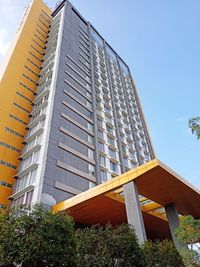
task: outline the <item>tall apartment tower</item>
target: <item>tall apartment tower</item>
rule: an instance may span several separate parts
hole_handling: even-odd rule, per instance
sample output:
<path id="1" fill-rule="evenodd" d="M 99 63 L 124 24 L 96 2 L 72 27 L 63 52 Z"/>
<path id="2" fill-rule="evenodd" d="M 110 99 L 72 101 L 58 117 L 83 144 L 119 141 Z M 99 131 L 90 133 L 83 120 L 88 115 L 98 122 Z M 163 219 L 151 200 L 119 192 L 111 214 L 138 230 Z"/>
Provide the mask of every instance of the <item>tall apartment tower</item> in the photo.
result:
<path id="1" fill-rule="evenodd" d="M 50 16 L 50 10 L 39 0 L 34 0 L 28 10 L 17 44 L 27 38 L 25 51 L 20 52 L 15 48 L 9 62 L 15 61 L 10 70 L 6 69 L 3 76 L 8 76 L 4 86 L 1 80 L 0 94 L 8 99 L 5 104 L 9 107 L 0 112 L 1 128 L 1 145 L 5 146 L 5 155 L 1 146 L 0 151 L 1 163 L 5 171 L 5 182 L 13 185 L 13 179 L 17 179 L 10 197 L 14 205 L 40 202 L 50 206 L 75 195 L 109 179 L 149 161 L 155 157 L 137 93 L 129 68 L 126 64 L 89 22 L 85 20 L 73 6 L 66 0 L 61 2 Z M 21 58 L 17 61 L 13 59 L 14 55 Z M 7 82 L 11 76 L 10 82 L 14 83 L 13 87 Z M 29 32 L 23 30 L 27 24 Z M 16 168 L 8 167 L 7 163 L 11 164 Z M 17 65 L 14 78 L 12 74 Z M 22 142 L 24 147 L 20 154 L 18 150 L 22 150 Z M 6 125 L 6 119 L 11 123 Z M 4 190 L 0 185 L 0 191 Z"/>
<path id="2" fill-rule="evenodd" d="M 26 127 L 30 120 L 29 115 L 32 110 L 32 106 L 36 90 L 42 63 L 41 61 L 44 56 L 45 48 L 45 43 L 47 38 L 49 26 L 51 21 L 51 10 L 41 1 L 33 1 L 27 8 L 22 21 L 16 33 L 15 38 L 12 43 L 0 70 L 0 207 L 3 207 L 9 204 L 9 198 L 13 191 L 13 186 L 16 180 L 14 177 L 16 174 L 19 163 L 19 158 L 23 148 L 23 144 L 22 143 L 27 133 Z"/>

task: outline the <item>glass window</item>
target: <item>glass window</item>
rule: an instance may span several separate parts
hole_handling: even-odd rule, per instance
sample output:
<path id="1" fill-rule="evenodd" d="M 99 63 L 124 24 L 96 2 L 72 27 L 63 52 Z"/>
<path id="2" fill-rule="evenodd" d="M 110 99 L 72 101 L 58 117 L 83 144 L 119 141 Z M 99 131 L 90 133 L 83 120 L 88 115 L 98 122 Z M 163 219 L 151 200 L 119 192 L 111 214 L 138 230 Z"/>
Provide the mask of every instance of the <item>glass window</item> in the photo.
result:
<path id="1" fill-rule="evenodd" d="M 31 205 L 33 193 L 33 190 L 29 192 L 27 192 L 26 196 L 25 205 Z"/>
<path id="2" fill-rule="evenodd" d="M 31 171 L 30 178 L 30 184 L 33 184 L 35 181 L 37 173 L 37 169 L 35 169 Z"/>
<path id="3" fill-rule="evenodd" d="M 114 139 L 109 137 L 108 135 L 107 138 L 108 143 L 114 146 L 115 144 L 115 140 Z"/>
<path id="4" fill-rule="evenodd" d="M 87 92 L 86 92 L 86 96 L 90 99 L 91 99 L 91 93 Z"/>
<path id="5" fill-rule="evenodd" d="M 98 137 L 102 138 L 103 140 L 103 131 L 98 130 Z"/>
<path id="6" fill-rule="evenodd" d="M 109 156 L 113 158 L 116 158 L 116 151 L 112 150 L 114 149 L 109 148 Z"/>
<path id="7" fill-rule="evenodd" d="M 94 182 L 90 181 L 89 182 L 89 189 L 90 189 L 96 186 L 96 184 Z"/>
<path id="8" fill-rule="evenodd" d="M 106 161 L 105 157 L 101 156 L 100 157 L 100 164 L 104 166 L 106 166 Z"/>
<path id="9" fill-rule="evenodd" d="M 88 122 L 87 126 L 88 130 L 93 131 L 93 125 L 92 124 Z"/>
<path id="10" fill-rule="evenodd" d="M 94 151 L 93 150 L 88 148 L 88 156 L 90 159 L 94 159 Z"/>
<path id="11" fill-rule="evenodd" d="M 129 166 L 128 161 L 128 160 L 129 159 L 125 158 L 123 159 L 124 163 L 125 166 Z"/>
<path id="12" fill-rule="evenodd" d="M 118 171 L 118 164 L 111 161 L 110 162 L 110 169 L 115 172 L 117 173 Z"/>
<path id="13" fill-rule="evenodd" d="M 92 109 L 92 106 L 91 102 L 87 101 L 87 107 L 91 109 Z"/>
<path id="14" fill-rule="evenodd" d="M 137 164 L 131 161 L 131 168 L 136 168 L 137 166 Z"/>
<path id="15" fill-rule="evenodd" d="M 33 161 L 34 163 L 38 161 L 39 157 L 40 149 L 38 150 L 34 153 L 34 157 Z"/>
<path id="16" fill-rule="evenodd" d="M 103 152 L 105 151 L 104 144 L 100 142 L 99 143 L 99 150 Z"/>
<path id="17" fill-rule="evenodd" d="M 86 89 L 91 92 L 91 86 L 88 84 L 86 84 Z"/>
<path id="18" fill-rule="evenodd" d="M 106 129 L 108 133 L 112 133 L 113 131 L 113 130 L 110 126 L 106 125 Z"/>
<path id="19" fill-rule="evenodd" d="M 126 154 L 126 147 L 122 145 L 122 152 Z"/>
<path id="20" fill-rule="evenodd" d="M 101 170 L 100 172 L 100 176 L 101 182 L 106 182 L 107 180 L 107 172 Z"/>
<path id="21" fill-rule="evenodd" d="M 88 167 L 88 172 L 89 174 L 94 176 L 95 174 L 95 170 L 94 165 L 89 164 Z"/>
<path id="22" fill-rule="evenodd" d="M 88 135 L 88 142 L 91 144 L 93 144 L 93 137 L 90 135 Z"/>
<path id="23" fill-rule="evenodd" d="M 98 119 L 97 118 L 97 122 L 98 126 L 103 127 L 103 123 L 102 120 Z"/>

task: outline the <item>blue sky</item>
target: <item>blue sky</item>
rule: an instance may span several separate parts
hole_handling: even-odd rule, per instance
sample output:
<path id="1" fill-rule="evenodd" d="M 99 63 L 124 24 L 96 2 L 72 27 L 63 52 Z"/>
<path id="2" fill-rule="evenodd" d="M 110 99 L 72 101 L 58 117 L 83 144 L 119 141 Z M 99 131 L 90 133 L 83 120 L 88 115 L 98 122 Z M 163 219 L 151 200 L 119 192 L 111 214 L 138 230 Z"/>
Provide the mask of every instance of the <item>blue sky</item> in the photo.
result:
<path id="1" fill-rule="evenodd" d="M 199 12 L 200 10 L 200 0 L 169 0 L 165 1 L 157 0 L 128 0 L 124 1 L 110 0 L 101 0 L 97 1 L 91 0 L 70 0 L 86 19 L 90 21 L 127 63 L 130 67 L 139 92 L 145 115 L 156 153 L 157 157 L 195 185 L 200 187 L 200 141 L 196 140 L 195 136 L 191 134 L 188 128 L 188 118 L 200 115 L 199 101 L 200 97 L 200 20 Z M 0 2 L 0 63 L 8 45 L 16 29 L 19 24 L 26 5 L 29 1 L 24 0 L 5 0 Z M 54 8 L 57 1 L 52 0 L 46 1 L 50 7 Z"/>

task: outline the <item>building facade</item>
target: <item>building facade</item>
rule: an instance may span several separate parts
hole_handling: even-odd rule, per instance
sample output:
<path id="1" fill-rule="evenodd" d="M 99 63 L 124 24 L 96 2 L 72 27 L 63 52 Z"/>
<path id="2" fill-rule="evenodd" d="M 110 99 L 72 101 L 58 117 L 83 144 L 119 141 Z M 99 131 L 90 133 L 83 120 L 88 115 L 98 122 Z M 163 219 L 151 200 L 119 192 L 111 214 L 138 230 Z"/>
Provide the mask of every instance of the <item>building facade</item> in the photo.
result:
<path id="1" fill-rule="evenodd" d="M 127 65 L 90 23 L 86 21 L 68 1 L 62 1 L 49 18 L 49 10 L 46 6 L 46 27 L 42 37 L 38 36 L 41 40 L 39 54 L 35 47 L 31 55 L 34 59 L 33 63 L 37 65 L 39 69 L 35 66 L 35 72 L 26 68 L 29 85 L 24 84 L 31 90 L 30 107 L 27 111 L 25 123 L 22 128 L 23 132 L 16 145 L 21 151 L 23 142 L 24 147 L 21 153 L 15 157 L 15 169 L 8 175 L 9 179 L 16 179 L 14 190 L 11 197 L 13 205 L 22 204 L 29 204 L 39 202 L 52 206 L 59 202 L 69 198 L 127 171 L 145 163 L 155 158 L 154 153 L 134 83 Z M 13 115 L 18 123 L 22 120 L 25 111 L 12 103 L 17 110 L 13 111 Z M 42 4 L 40 0 L 34 0 L 31 6 L 26 21 L 31 20 L 34 10 L 34 5 Z M 35 33 L 35 26 L 31 25 L 34 37 Z M 40 22 L 41 9 L 37 17 Z M 20 78 L 20 73 L 16 75 L 16 80 Z M 34 89 L 30 88 L 34 80 Z"/>
<path id="2" fill-rule="evenodd" d="M 14 177 L 16 174 L 19 163 L 19 158 L 23 148 L 23 144 L 22 143 L 27 133 L 26 127 L 29 122 L 29 115 L 32 110 L 33 102 L 41 69 L 43 55 L 45 51 L 45 44 L 51 19 L 51 10 L 40 0 L 34 1 L 27 7 L 21 24 L 17 31 L 14 39 L 2 65 L 0 71 L 0 207 L 3 207 L 9 204 L 8 198 L 12 193 L 14 184 L 16 180 Z"/>

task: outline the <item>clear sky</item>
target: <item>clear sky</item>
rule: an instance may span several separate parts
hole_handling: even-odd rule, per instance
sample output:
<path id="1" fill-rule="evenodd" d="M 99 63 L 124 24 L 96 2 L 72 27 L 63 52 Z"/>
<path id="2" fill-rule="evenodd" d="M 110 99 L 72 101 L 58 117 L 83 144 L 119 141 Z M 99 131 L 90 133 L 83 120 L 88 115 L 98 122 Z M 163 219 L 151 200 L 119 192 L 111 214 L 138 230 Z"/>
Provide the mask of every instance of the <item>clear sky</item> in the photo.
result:
<path id="1" fill-rule="evenodd" d="M 196 140 L 195 136 L 191 134 L 188 128 L 188 118 L 200 115 L 200 0 L 194 0 L 117 0 L 70 0 L 86 19 L 90 21 L 127 63 L 130 67 L 138 89 L 147 122 L 157 156 L 161 160 L 187 179 L 195 185 L 200 187 L 200 141 Z M 5 0 L 0 2 L 0 63 L 8 45 L 19 23 L 28 0 Z M 54 8 L 57 1 L 53 0 L 46 0 L 49 6 Z"/>

